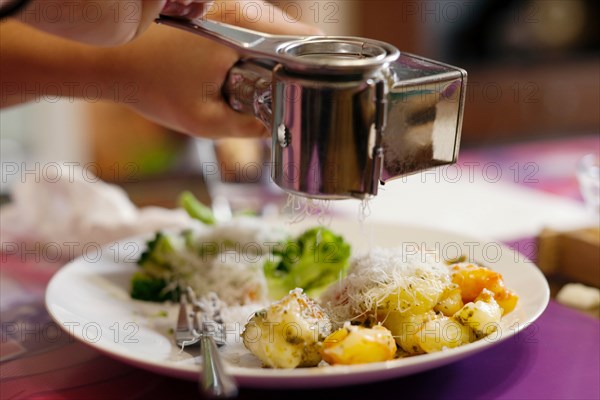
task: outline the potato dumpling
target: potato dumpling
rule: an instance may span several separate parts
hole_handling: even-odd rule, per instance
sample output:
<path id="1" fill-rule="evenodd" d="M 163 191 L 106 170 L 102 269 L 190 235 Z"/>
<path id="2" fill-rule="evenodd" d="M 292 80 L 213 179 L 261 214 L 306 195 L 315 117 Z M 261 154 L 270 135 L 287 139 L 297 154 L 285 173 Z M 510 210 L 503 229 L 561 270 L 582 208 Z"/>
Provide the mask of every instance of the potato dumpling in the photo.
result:
<path id="1" fill-rule="evenodd" d="M 452 285 L 445 290 L 440 299 L 434 308 L 434 311 L 440 312 L 444 315 L 449 317 L 453 315 L 461 309 L 464 305 L 461 294 L 461 288 L 457 285 Z"/>
<path id="2" fill-rule="evenodd" d="M 471 342 L 475 335 L 471 333 L 470 329 L 452 318 L 431 311 L 428 313 L 411 316 L 403 316 L 396 313 L 389 314 L 384 323 L 392 333 L 399 347 L 409 355 L 415 355 L 439 351 L 445 348 L 453 348 Z"/>
<path id="3" fill-rule="evenodd" d="M 423 349 L 420 347 L 417 335 L 424 323 L 432 319 L 436 318 L 436 314 L 431 311 L 430 312 L 416 315 L 406 315 L 396 312 L 391 312 L 386 315 L 378 315 L 384 327 L 388 328 L 391 332 L 398 346 L 409 355 L 415 355 L 424 353 Z"/>
<path id="4" fill-rule="evenodd" d="M 458 312 L 453 316 L 457 321 L 471 329 L 475 334 L 477 338 L 481 338 L 494 332 L 498 329 L 502 314 L 502 310 L 495 300 L 491 291 L 484 289 L 480 295 L 476 298 L 474 302 L 468 303 Z"/>
<path id="5" fill-rule="evenodd" d="M 379 304 L 378 312 L 398 312 L 405 315 L 415 315 L 422 314 L 431 310 L 440 300 L 445 290 L 448 285 L 439 283 L 433 284 L 433 281 L 428 277 L 419 278 L 415 277 L 412 282 L 405 287 L 398 288 L 396 292 L 389 295 Z"/>
<path id="6" fill-rule="evenodd" d="M 274 303 L 267 308 L 256 313 L 246 325 L 242 337 L 245 346 L 267 366 L 275 368 L 291 368 L 316 366 L 321 360 L 320 343 L 331 331 L 331 323 L 319 305 L 303 293 L 301 289 L 295 289 L 282 299 Z"/>
<path id="7" fill-rule="evenodd" d="M 419 331 L 415 335 L 416 341 L 419 347 L 426 353 L 430 353 L 440 351 L 446 348 L 454 348 L 471 342 L 471 333 L 469 328 L 456 321 L 455 319 L 444 316 L 428 321 L 424 323 Z"/>
<path id="8" fill-rule="evenodd" d="M 321 352 L 324 360 L 330 364 L 359 364 L 386 361 L 394 358 L 396 351 L 396 344 L 391 332 L 383 326 L 376 325 L 371 328 L 347 325 L 328 336 L 323 343 Z"/>

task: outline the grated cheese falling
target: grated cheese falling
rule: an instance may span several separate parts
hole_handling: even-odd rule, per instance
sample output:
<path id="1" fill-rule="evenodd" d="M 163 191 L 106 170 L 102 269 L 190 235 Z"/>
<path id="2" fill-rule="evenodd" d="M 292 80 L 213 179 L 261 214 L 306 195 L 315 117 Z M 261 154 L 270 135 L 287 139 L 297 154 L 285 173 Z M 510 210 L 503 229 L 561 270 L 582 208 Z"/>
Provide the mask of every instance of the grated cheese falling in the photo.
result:
<path id="1" fill-rule="evenodd" d="M 371 214 L 370 201 L 372 199 L 366 198 L 360 201 L 359 205 L 358 214 L 358 218 L 359 222 L 362 226 L 366 220 Z"/>
<path id="2" fill-rule="evenodd" d="M 368 245 L 368 249 L 371 250 L 373 247 L 373 236 L 372 227 L 367 231 L 366 219 L 371 215 L 370 200 L 368 197 L 360 201 L 358 209 L 358 214 L 359 230 Z"/>
<path id="3" fill-rule="evenodd" d="M 309 198 L 299 196 L 289 193 L 288 198 L 284 207 L 284 210 L 289 210 L 291 216 L 289 222 L 291 224 L 295 224 L 304 221 L 307 217 L 316 216 L 319 224 L 323 226 L 330 226 L 332 218 L 329 212 L 331 201 L 329 200 Z"/>

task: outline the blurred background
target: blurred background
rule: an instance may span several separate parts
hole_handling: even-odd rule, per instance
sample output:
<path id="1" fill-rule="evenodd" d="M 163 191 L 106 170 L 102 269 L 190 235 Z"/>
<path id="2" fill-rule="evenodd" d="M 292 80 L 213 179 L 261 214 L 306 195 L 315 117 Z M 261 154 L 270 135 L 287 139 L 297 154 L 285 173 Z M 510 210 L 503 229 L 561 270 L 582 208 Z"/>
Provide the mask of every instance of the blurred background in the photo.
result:
<path id="1" fill-rule="evenodd" d="M 390 42 L 400 49 L 462 67 L 470 73 L 462 140 L 462 149 L 543 138 L 573 136 L 580 134 L 598 134 L 600 113 L 598 2 L 594 0 L 508 0 L 405 1 L 399 0 L 281 1 L 277 3 L 293 17 L 316 24 L 329 34 L 364 36 Z M 209 201 L 203 182 L 197 144 L 194 140 L 151 123 L 122 106 L 107 103 L 58 101 L 54 100 L 1 110 L 2 162 L 64 162 L 93 163 L 93 171 L 105 180 L 122 184 L 137 204 L 172 205 L 177 193 L 183 189 L 193 189 L 202 200 Z M 264 151 L 261 143 L 242 143 L 235 141 L 221 144 L 221 152 L 234 152 L 240 146 L 258 153 Z M 5 196 L 11 184 L 11 176 L 3 176 L 1 191 Z"/>

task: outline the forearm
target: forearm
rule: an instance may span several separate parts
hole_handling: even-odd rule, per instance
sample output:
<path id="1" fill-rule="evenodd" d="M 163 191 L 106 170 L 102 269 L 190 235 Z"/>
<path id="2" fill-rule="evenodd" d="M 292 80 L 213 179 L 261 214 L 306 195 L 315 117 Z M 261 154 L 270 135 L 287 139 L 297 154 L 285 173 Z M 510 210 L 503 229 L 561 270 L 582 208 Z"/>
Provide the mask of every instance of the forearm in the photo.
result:
<path id="1" fill-rule="evenodd" d="M 89 101 L 109 100 L 114 101 L 127 101 L 126 97 L 135 91 L 135 85 L 122 80 L 122 74 L 111 74 L 117 66 L 115 56 L 109 57 L 108 49 L 100 49 L 45 34 L 20 23 L 11 21 L 0 24 L 0 108 L 31 101 L 56 101 L 61 97 L 69 99 L 83 98 Z"/>

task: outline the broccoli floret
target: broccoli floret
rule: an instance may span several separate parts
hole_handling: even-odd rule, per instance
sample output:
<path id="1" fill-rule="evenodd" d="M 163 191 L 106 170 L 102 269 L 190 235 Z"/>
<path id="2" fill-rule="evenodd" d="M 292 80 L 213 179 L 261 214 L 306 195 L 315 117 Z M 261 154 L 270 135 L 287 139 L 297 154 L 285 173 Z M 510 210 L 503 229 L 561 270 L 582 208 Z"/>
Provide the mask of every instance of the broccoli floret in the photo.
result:
<path id="1" fill-rule="evenodd" d="M 147 241 L 147 248 L 141 255 L 138 261 L 138 265 L 145 267 L 148 263 L 152 262 L 160 264 L 168 264 L 168 258 L 176 252 L 176 246 L 174 243 L 174 237 L 159 231 L 152 240 Z"/>
<path id="2" fill-rule="evenodd" d="M 213 213 L 210 208 L 201 203 L 191 192 L 185 191 L 180 195 L 179 199 L 179 203 L 182 208 L 187 212 L 190 217 L 194 218 L 207 225 L 216 225 L 216 219 Z"/>
<path id="3" fill-rule="evenodd" d="M 162 302 L 168 300 L 176 301 L 178 297 L 178 290 L 166 291 L 167 283 L 164 279 L 156 278 L 150 276 L 142 271 L 138 271 L 133 276 L 131 282 L 131 297 L 135 299 L 149 301 Z"/>
<path id="4" fill-rule="evenodd" d="M 176 257 L 179 251 L 179 247 L 177 243 L 174 242 L 180 238 L 161 232 L 157 232 L 154 238 L 147 242 L 147 248 L 141 255 L 138 264 L 142 269 L 152 277 L 163 278 L 170 274 L 173 269 L 171 264 Z"/>
<path id="5" fill-rule="evenodd" d="M 132 278 L 131 283 L 131 297 L 142 300 L 161 301 L 176 298 L 176 294 L 174 290 L 166 290 L 169 278 L 172 274 L 173 268 L 171 264 L 177 255 L 178 251 L 177 237 L 161 232 L 157 232 L 154 238 L 148 241 L 146 250 L 141 255 L 138 264 L 141 268 L 141 271 L 136 272 Z"/>
<path id="6" fill-rule="evenodd" d="M 350 254 L 350 245 L 340 236 L 325 228 L 317 227 L 305 232 L 294 240 L 283 240 L 273 249 L 263 267 L 269 287 L 269 296 L 274 299 L 283 298 L 290 290 L 300 287 L 309 295 L 314 296 L 326 286 L 344 274 Z M 147 249 L 141 254 L 138 264 L 141 269 L 131 280 L 131 296 L 137 299 L 155 301 L 176 300 L 179 292 L 178 285 L 184 284 L 194 271 L 181 267 L 189 264 L 189 256 L 195 255 L 203 258 L 212 254 L 212 248 L 207 249 L 207 242 L 200 242 L 192 230 L 185 230 L 178 235 L 158 232 L 153 239 L 147 242 Z M 210 209 L 203 205 L 189 192 L 184 192 L 180 198 L 180 203 L 190 216 L 209 225 L 214 225 L 216 221 Z M 236 243 L 224 237 L 215 244 L 214 252 L 236 250 Z"/>
<path id="7" fill-rule="evenodd" d="M 306 231 L 295 240 L 284 243 L 273 251 L 274 257 L 265 264 L 264 269 L 269 285 L 269 293 L 272 298 L 279 298 L 285 295 L 291 290 L 299 287 L 304 289 L 311 296 L 317 295 L 325 286 L 334 281 L 345 272 L 350 254 L 350 245 L 344 241 L 343 237 L 337 235 L 325 228 L 319 227 Z"/>

